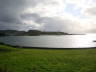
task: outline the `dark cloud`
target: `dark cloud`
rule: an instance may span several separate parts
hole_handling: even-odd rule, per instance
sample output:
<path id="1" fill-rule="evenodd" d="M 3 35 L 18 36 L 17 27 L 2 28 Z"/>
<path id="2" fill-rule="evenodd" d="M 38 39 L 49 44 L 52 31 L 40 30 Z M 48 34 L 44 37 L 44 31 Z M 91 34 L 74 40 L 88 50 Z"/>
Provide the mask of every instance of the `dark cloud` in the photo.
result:
<path id="1" fill-rule="evenodd" d="M 2 22 L 15 23 L 20 23 L 19 15 L 24 9 L 24 4 L 25 6 L 24 0 L 0 0 L 0 21 Z"/>
<path id="2" fill-rule="evenodd" d="M 0 22 L 5 22 L 9 23 L 18 24 L 22 23 L 22 19 L 21 21 L 20 16 L 25 9 L 31 6 L 32 7 L 36 6 L 37 4 L 43 1 L 44 0 L 0 0 Z"/>
<path id="3" fill-rule="evenodd" d="M 22 22 L 22 19 L 20 17 L 23 11 L 27 9 L 29 7 L 34 7 L 39 3 L 44 0 L 0 0 L 0 29 L 19 29 L 21 25 L 22 29 L 24 26 Z"/>

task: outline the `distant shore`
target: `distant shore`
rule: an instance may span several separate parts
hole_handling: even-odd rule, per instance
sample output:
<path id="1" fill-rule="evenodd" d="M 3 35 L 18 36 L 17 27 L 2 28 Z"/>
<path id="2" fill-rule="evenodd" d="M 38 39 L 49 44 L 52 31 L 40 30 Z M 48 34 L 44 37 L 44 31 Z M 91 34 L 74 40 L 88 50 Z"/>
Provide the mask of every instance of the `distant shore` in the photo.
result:
<path id="1" fill-rule="evenodd" d="M 57 31 L 59 32 L 55 31 L 45 31 L 33 30 L 25 31 L 11 30 L 0 30 L 0 36 L 32 36 L 45 35 L 85 35 L 83 34 L 74 34 L 63 32 Z"/>

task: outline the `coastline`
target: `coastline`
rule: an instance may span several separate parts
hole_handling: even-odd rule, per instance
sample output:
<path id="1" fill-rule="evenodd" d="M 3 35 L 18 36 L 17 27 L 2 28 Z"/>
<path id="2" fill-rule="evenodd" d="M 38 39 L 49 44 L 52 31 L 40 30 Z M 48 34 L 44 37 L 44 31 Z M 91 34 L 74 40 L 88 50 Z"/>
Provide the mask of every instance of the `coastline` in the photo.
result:
<path id="1" fill-rule="evenodd" d="M 84 47 L 72 48 L 59 48 L 47 47 L 35 47 L 23 46 L 16 46 L 7 44 L 0 42 L 0 45 L 4 45 L 16 48 L 20 48 L 31 49 L 58 49 L 56 50 L 61 49 L 69 50 L 78 49 L 76 50 L 83 49 L 96 49 L 96 47 Z"/>
<path id="2" fill-rule="evenodd" d="M 0 72 L 74 72 L 72 71 L 79 72 L 95 72 L 96 70 L 96 64 L 95 66 L 96 60 L 96 48 L 92 49 L 94 48 L 84 49 L 48 49 L 42 48 L 44 49 L 37 48 L 39 49 L 33 48 L 23 48 L 13 47 L 9 45 L 5 45 L 3 42 L 1 46 L 0 44 Z"/>

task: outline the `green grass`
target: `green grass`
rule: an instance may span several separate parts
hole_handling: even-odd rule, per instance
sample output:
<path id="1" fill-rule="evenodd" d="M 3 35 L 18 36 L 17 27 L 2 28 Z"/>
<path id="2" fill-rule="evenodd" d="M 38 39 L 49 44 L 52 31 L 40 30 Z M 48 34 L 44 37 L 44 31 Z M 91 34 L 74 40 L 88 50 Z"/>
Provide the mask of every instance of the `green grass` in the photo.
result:
<path id="1" fill-rule="evenodd" d="M 0 72 L 96 72 L 96 49 L 79 49 L 67 50 L 61 49 L 63 50 L 57 49 L 59 50 L 53 49 L 29 49 L 15 48 L 7 46 L 1 45 L 0 46 Z"/>

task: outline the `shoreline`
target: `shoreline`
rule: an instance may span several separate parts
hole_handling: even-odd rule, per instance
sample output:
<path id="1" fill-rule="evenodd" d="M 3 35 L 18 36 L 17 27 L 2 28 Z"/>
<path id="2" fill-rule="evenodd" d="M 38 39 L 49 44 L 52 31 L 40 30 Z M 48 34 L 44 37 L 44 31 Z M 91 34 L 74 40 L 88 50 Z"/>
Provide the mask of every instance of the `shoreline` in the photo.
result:
<path id="1" fill-rule="evenodd" d="M 96 64 L 95 66 L 96 60 L 96 49 L 91 48 L 83 49 L 84 48 L 80 49 L 81 48 L 77 49 L 76 48 L 74 49 L 47 49 L 43 48 L 43 49 L 27 48 L 23 49 L 25 48 L 18 48 L 18 47 L 16 48 L 9 45 L 7 44 L 6 46 L 3 42 L 2 45 L 0 43 L 0 72 L 74 72 L 72 71 L 79 72 L 95 72 L 96 70 Z"/>
<path id="2" fill-rule="evenodd" d="M 7 44 L 0 42 L 0 45 L 4 45 L 16 48 L 20 48 L 29 49 L 56 49 L 60 50 L 58 49 L 70 50 L 74 50 L 74 49 L 78 50 L 85 49 L 96 49 L 96 47 L 84 47 L 80 48 L 82 47 L 74 48 L 59 48 L 47 47 L 35 47 L 23 46 L 16 46 Z"/>

